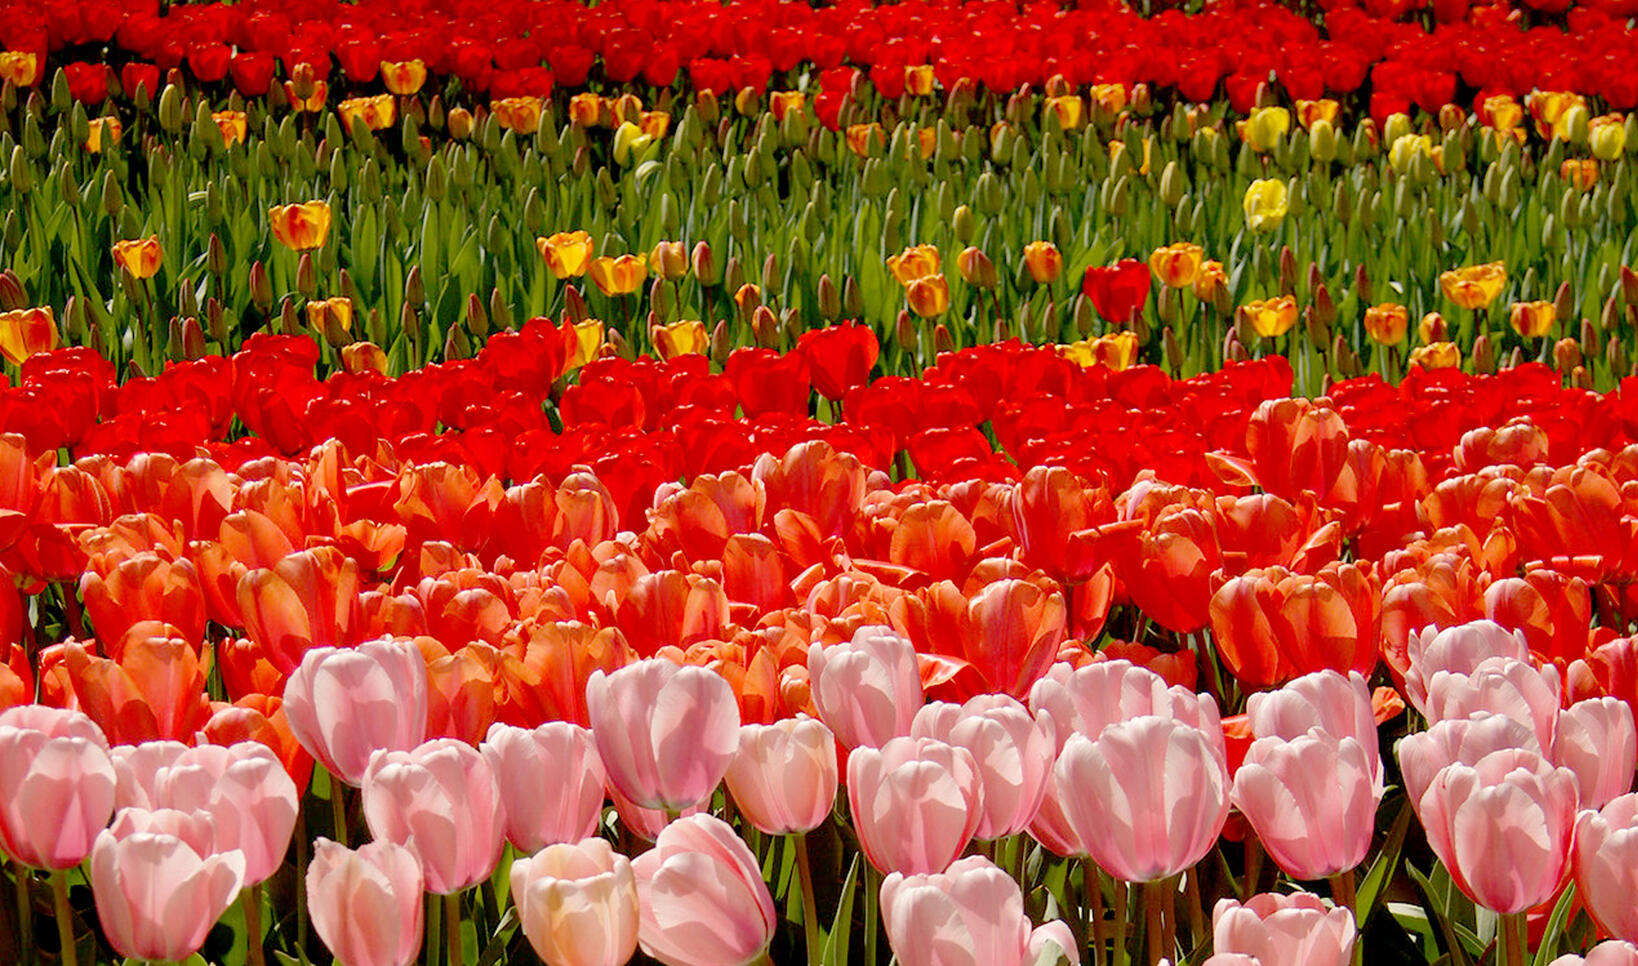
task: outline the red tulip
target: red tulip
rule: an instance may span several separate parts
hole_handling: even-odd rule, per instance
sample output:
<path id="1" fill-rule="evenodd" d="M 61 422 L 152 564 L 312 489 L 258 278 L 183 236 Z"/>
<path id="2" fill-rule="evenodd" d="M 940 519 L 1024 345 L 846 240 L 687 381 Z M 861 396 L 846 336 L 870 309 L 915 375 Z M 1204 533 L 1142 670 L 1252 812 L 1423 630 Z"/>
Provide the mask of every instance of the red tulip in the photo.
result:
<path id="1" fill-rule="evenodd" d="M 1125 325 L 1131 322 L 1142 308 L 1147 298 L 1150 285 L 1150 272 L 1145 263 L 1126 257 L 1107 267 L 1088 267 L 1082 280 L 1082 291 L 1091 301 L 1100 316 L 1111 323 Z"/>
<path id="2" fill-rule="evenodd" d="M 879 354 L 879 342 L 874 332 L 869 326 L 855 322 L 848 322 L 803 333 L 798 340 L 797 352 L 806 358 L 815 388 L 822 397 L 838 403 L 853 389 L 866 384 Z"/>

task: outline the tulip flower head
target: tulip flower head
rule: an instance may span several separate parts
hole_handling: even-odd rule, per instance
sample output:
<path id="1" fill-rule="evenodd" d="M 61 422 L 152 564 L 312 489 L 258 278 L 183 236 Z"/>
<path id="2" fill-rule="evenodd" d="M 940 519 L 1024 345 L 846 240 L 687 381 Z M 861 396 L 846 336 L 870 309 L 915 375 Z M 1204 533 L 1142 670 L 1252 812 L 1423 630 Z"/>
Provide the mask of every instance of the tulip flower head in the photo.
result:
<path id="1" fill-rule="evenodd" d="M 816 642 L 808 651 L 808 669 L 812 699 L 820 717 L 845 748 L 880 747 L 894 737 L 910 734 L 914 719 L 924 700 L 916 653 L 910 641 L 885 627 L 868 627 L 859 629 L 849 643 L 828 646 Z"/>
<path id="2" fill-rule="evenodd" d="M 1213 946 L 1219 956 L 1241 955 L 1258 964 L 1303 964 L 1307 966 L 1346 966 L 1351 962 L 1357 931 L 1349 909 L 1332 906 L 1311 893 L 1280 894 L 1264 893 L 1252 897 L 1243 904 L 1233 899 L 1221 899 L 1213 911 Z"/>
<path id="3" fill-rule="evenodd" d="M 1243 207 L 1248 227 L 1255 232 L 1271 232 L 1281 226 L 1288 210 L 1287 185 L 1279 179 L 1258 179 L 1249 185 L 1243 199 Z"/>
<path id="4" fill-rule="evenodd" d="M 514 131 L 520 134 L 533 134 L 539 129 L 542 117 L 543 103 L 539 97 L 529 96 L 518 96 L 490 101 L 490 109 L 499 125 L 504 129 Z"/>
<path id="5" fill-rule="evenodd" d="M 106 116 L 91 119 L 88 123 L 87 136 L 84 143 L 85 150 L 90 153 L 101 153 L 105 144 L 118 144 L 123 134 L 123 126 L 117 117 Z"/>
<path id="6" fill-rule="evenodd" d="M 1294 296 L 1285 295 L 1272 298 L 1252 301 L 1240 307 L 1238 311 L 1239 318 L 1262 338 L 1274 338 L 1285 334 L 1297 323 L 1299 315 Z"/>
<path id="7" fill-rule="evenodd" d="M 976 762 L 969 750 L 929 738 L 901 737 L 889 741 L 880 748 L 855 748 L 848 759 L 846 784 L 851 811 L 864 855 L 877 869 L 886 872 L 922 873 L 943 871 L 964 851 L 983 819 L 983 790 Z"/>
<path id="8" fill-rule="evenodd" d="M 1589 123 L 1588 138 L 1589 147 L 1595 159 L 1607 162 L 1618 160 L 1626 147 L 1626 135 L 1624 119 L 1618 114 L 1608 114 L 1593 118 Z"/>
<path id="9" fill-rule="evenodd" d="M 1039 284 L 1049 284 L 1057 280 L 1063 269 L 1063 257 L 1054 244 L 1042 241 L 1035 241 L 1024 245 L 1023 256 L 1025 267 L 1032 279 Z"/>
<path id="10" fill-rule="evenodd" d="M 332 775 L 349 784 L 361 785 L 374 750 L 409 750 L 423 743 L 427 720 L 427 670 L 423 655 L 412 643 L 383 639 L 351 648 L 318 648 L 307 651 L 285 685 L 284 707 L 292 734 Z"/>
<path id="11" fill-rule="evenodd" d="M 442 738 L 426 742 L 411 751 L 374 751 L 363 779 L 363 812 L 373 838 L 409 847 L 421 864 L 428 892 L 444 895 L 460 892 L 491 876 L 504 849 L 505 820 L 499 785 L 488 759 L 471 746 L 456 739 Z"/>
<path id="12" fill-rule="evenodd" d="M 89 875 L 99 919 L 109 944 L 121 955 L 142 960 L 184 961 L 203 946 L 207 933 L 237 897 L 243 883 L 244 857 L 237 849 L 217 853 L 210 818 L 205 812 L 123 810 L 112 826 L 100 832 L 91 851 Z"/>
<path id="13" fill-rule="evenodd" d="M 413 95 L 421 89 L 427 79 L 427 67 L 421 59 L 394 62 L 383 61 L 378 65 L 383 84 L 391 94 L 402 96 Z"/>
<path id="14" fill-rule="evenodd" d="M 153 277 L 158 271 L 163 261 L 163 250 L 156 235 L 137 240 L 123 240 L 115 243 L 112 248 L 113 257 L 116 264 L 137 279 L 145 279 Z"/>
<path id="15" fill-rule="evenodd" d="M 1083 340 L 1059 347 L 1065 358 L 1083 367 L 1102 365 L 1113 371 L 1121 371 L 1128 368 L 1136 362 L 1140 347 L 1135 332 L 1124 331 L 1112 334 Z"/>
<path id="16" fill-rule="evenodd" d="M 954 863 L 944 872 L 906 875 L 897 871 L 885 877 L 880 892 L 883 923 L 896 961 L 905 966 L 1023 966 L 1067 958 L 1072 963 L 1080 963 L 1077 943 L 1065 922 L 1056 920 L 1031 931 L 1019 884 L 983 856 L 973 856 Z"/>
<path id="17" fill-rule="evenodd" d="M 1408 329 L 1408 311 L 1405 306 L 1394 303 L 1386 303 L 1369 307 L 1366 311 L 1364 325 L 1367 333 L 1372 340 L 1382 345 L 1396 345 L 1404 340 Z"/>
<path id="18" fill-rule="evenodd" d="M 662 657 L 640 661 L 610 673 L 594 671 L 587 685 L 587 702 L 594 740 L 611 785 L 637 806 L 679 812 L 708 798 L 722 779 L 739 747 L 739 710 L 729 683 L 714 671 L 694 666 L 680 666 Z"/>
<path id="19" fill-rule="evenodd" d="M 52 308 L 48 306 L 0 312 L 0 355 L 13 364 L 20 366 L 31 356 L 57 348 L 59 341 L 57 325 Z"/>
<path id="20" fill-rule="evenodd" d="M 561 232 L 536 240 L 536 247 L 547 267 L 558 280 L 584 275 L 594 251 L 594 244 L 588 232 L 578 231 Z"/>
<path id="21" fill-rule="evenodd" d="M 1180 289 L 1194 285 L 1202 267 L 1203 251 L 1200 246 L 1186 242 L 1179 242 L 1156 249 L 1149 257 L 1149 266 L 1157 281 L 1171 288 Z"/>
<path id="22" fill-rule="evenodd" d="M 621 966 L 629 961 L 637 948 L 639 924 L 639 906 L 637 885 L 631 862 L 600 838 L 586 838 L 575 844 L 556 844 L 513 863 L 510 870 L 511 893 L 525 935 L 546 966 Z"/>
<path id="23" fill-rule="evenodd" d="M 93 721 L 82 713 L 24 705 L 0 713 L 0 829 L 0 852 L 27 867 L 53 869 L 72 868 L 84 860 L 115 809 L 116 777 L 106 739 Z"/>
<path id="24" fill-rule="evenodd" d="M 943 274 L 939 273 L 914 279 L 906 287 L 907 301 L 912 311 L 924 318 L 937 318 L 950 308 L 950 294 L 948 282 Z"/>
<path id="25" fill-rule="evenodd" d="M 425 885 L 419 861 L 409 848 L 386 841 L 375 841 L 352 850 L 325 838 L 317 838 L 304 885 L 315 931 L 339 963 L 349 966 L 407 966 L 416 960 L 423 940 L 423 893 Z"/>
<path id="26" fill-rule="evenodd" d="M 763 832 L 774 836 L 811 831 L 824 822 L 833 808 L 839 777 L 834 734 L 820 721 L 801 715 L 768 725 L 748 724 L 740 727 L 739 748 L 725 775 L 727 786 L 742 816 Z"/>
<path id="27" fill-rule="evenodd" d="M 670 966 L 749 966 L 764 956 L 778 921 L 772 897 L 762 877 L 757 858 L 725 822 L 703 813 L 673 821 L 659 835 L 654 847 L 632 861 L 641 913 L 638 937 L 644 953 Z"/>
<path id="28" fill-rule="evenodd" d="M 588 274 L 604 295 L 622 295 L 634 292 L 641 286 L 647 275 L 648 266 L 641 256 L 627 254 L 616 257 L 601 256 L 591 259 L 588 268 Z"/>
<path id="29" fill-rule="evenodd" d="M 248 121 L 246 113 L 241 111 L 212 112 L 212 119 L 219 129 L 224 145 L 230 147 L 245 140 L 248 132 Z"/>
<path id="30" fill-rule="evenodd" d="M 1533 301 L 1531 302 L 1516 302 L 1511 305 L 1509 312 L 1509 323 L 1516 333 L 1527 339 L 1541 338 L 1550 333 L 1556 321 L 1556 312 L 1554 304 L 1550 301 Z"/>
<path id="31" fill-rule="evenodd" d="M 31 87 L 38 83 L 42 72 L 43 58 L 32 51 L 18 50 L 8 50 L 0 53 L 0 80 L 18 87 Z"/>
<path id="32" fill-rule="evenodd" d="M 269 224 L 275 238 L 286 247 L 295 251 L 307 251 L 319 249 L 325 244 L 331 224 L 331 209 L 326 201 L 310 201 L 304 203 L 276 206 L 269 209 Z"/>
<path id="33" fill-rule="evenodd" d="M 1500 261 L 1445 271 L 1438 278 L 1444 297 L 1459 306 L 1470 310 L 1488 307 L 1499 295 L 1506 283 L 1506 266 Z"/>
<path id="34" fill-rule="evenodd" d="M 1289 111 L 1282 107 L 1266 107 L 1255 110 L 1244 123 L 1241 133 L 1246 142 L 1259 152 L 1270 152 L 1290 129 L 1291 120 Z"/>
<path id="35" fill-rule="evenodd" d="M 940 274 L 941 268 L 941 258 L 938 248 L 930 244 L 920 244 L 906 248 L 900 255 L 890 256 L 886 259 L 888 269 L 901 285 L 907 288 L 916 280 Z"/>

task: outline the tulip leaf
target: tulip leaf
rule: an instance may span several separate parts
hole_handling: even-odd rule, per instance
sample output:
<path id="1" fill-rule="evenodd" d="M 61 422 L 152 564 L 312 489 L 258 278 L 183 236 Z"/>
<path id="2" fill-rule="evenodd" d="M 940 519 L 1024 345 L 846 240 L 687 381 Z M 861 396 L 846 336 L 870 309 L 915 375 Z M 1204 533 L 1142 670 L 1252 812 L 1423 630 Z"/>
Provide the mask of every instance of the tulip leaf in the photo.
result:
<path id="1" fill-rule="evenodd" d="M 516 937 L 516 928 L 519 923 L 515 906 L 508 905 L 493 934 L 478 957 L 477 966 L 489 966 L 502 961 L 502 956 L 506 954 L 509 945 Z M 513 957 L 508 956 L 505 961 L 513 961 Z"/>
<path id="2" fill-rule="evenodd" d="M 1564 934 L 1571 910 L 1575 903 L 1577 888 L 1575 882 L 1571 881 L 1565 887 L 1554 908 L 1543 932 L 1541 942 L 1533 961 L 1534 966 L 1547 966 L 1556 956 L 1557 949 Z"/>
<path id="3" fill-rule="evenodd" d="M 853 859 L 843 885 L 836 915 L 830 927 L 822 958 L 822 966 L 847 966 L 849 959 L 849 948 L 852 926 L 854 897 L 857 890 L 860 871 L 861 856 L 856 854 Z"/>
<path id="4" fill-rule="evenodd" d="M 1407 864 L 1406 868 L 1418 890 L 1424 898 L 1424 910 L 1438 929 L 1437 938 L 1454 966 L 1470 966 L 1466 943 L 1459 935 L 1460 927 L 1451 921 L 1447 914 L 1448 882 L 1444 890 L 1431 878 L 1422 874 L 1414 865 Z M 1477 937 L 1472 937 L 1471 941 L 1477 944 Z M 1439 868 L 1435 866 L 1435 878 Z"/>

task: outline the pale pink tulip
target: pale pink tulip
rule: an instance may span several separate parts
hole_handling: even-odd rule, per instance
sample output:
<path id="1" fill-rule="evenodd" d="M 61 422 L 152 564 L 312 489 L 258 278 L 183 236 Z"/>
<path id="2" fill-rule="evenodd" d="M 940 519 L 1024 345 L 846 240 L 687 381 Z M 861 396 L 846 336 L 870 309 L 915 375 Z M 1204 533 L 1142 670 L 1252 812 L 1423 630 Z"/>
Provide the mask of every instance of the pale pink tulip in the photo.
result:
<path id="1" fill-rule="evenodd" d="M 1347 909 L 1334 907 L 1310 893 L 1280 894 L 1264 893 L 1253 896 L 1243 904 L 1231 899 L 1219 900 L 1213 911 L 1213 948 L 1218 955 L 1235 954 L 1251 957 L 1261 966 L 1349 966 L 1356 937 L 1356 929 L 1352 915 Z"/>
<path id="2" fill-rule="evenodd" d="M 1407 638 L 1409 666 L 1405 676 L 1406 696 L 1418 710 L 1426 713 L 1428 685 L 1435 673 L 1442 671 L 1469 674 L 1485 659 L 1500 657 L 1529 660 L 1528 642 L 1522 632 L 1511 631 L 1490 620 L 1478 620 L 1440 630 L 1431 625 Z"/>
<path id="3" fill-rule="evenodd" d="M 1500 714 L 1480 713 L 1471 718 L 1450 719 L 1433 724 L 1427 731 L 1409 734 L 1399 741 L 1396 749 L 1408 802 L 1417 807 L 1437 773 L 1450 764 L 1474 765 L 1492 752 L 1504 750 L 1527 750 L 1541 755 L 1542 750 L 1531 726 Z"/>
<path id="4" fill-rule="evenodd" d="M 1050 963 L 1064 957 L 1079 965 L 1078 945 L 1064 922 L 1058 920 L 1031 930 L 1019 884 L 981 855 L 956 861 L 943 873 L 905 875 L 896 871 L 885 878 L 880 890 L 882 920 L 894 955 L 901 966 L 1030 966 L 1047 953 L 1056 953 Z"/>
<path id="5" fill-rule="evenodd" d="M 1554 768 L 1534 752 L 1506 750 L 1488 754 L 1474 766 L 1450 765 L 1440 771 L 1422 797 L 1418 810 L 1430 847 L 1449 870 L 1456 885 L 1473 901 L 1503 915 L 1527 911 L 1554 896 L 1569 874 L 1571 845 L 1577 810 L 1577 782 L 1574 773 L 1565 768 Z"/>
<path id="6" fill-rule="evenodd" d="M 12 707 L 0 712 L 0 727 L 11 727 L 23 730 L 40 732 L 50 737 L 76 737 L 85 739 L 108 751 L 109 743 L 101 728 L 86 714 L 78 710 L 35 704 L 25 704 Z"/>
<path id="7" fill-rule="evenodd" d="M 1215 842 L 1227 818 L 1229 781 L 1225 759 L 1209 736 L 1190 724 L 1156 716 L 1146 716 L 1106 727 L 1096 740 L 1077 733 L 1065 746 L 1055 768 L 1059 799 L 1065 816 L 1089 854 L 1107 873 L 1130 882 L 1148 882 L 1177 874 L 1198 862 Z"/>
<path id="8" fill-rule="evenodd" d="M 188 812 L 204 806 L 202 801 L 183 804 L 178 801 L 161 801 L 156 798 L 155 791 L 161 775 L 187 756 L 189 746 L 175 740 L 152 740 L 133 745 L 121 745 L 111 748 L 110 753 L 116 777 L 116 808 L 177 808 Z"/>
<path id="9" fill-rule="evenodd" d="M 702 813 L 674 821 L 660 833 L 654 848 L 632 861 L 639 899 L 640 912 L 639 941 L 644 953 L 671 966 L 747 966 L 763 957 L 778 923 L 771 894 L 761 876 L 758 860 L 725 822 Z"/>
<path id="10" fill-rule="evenodd" d="M 1233 781 L 1232 802 L 1247 818 L 1274 862 L 1293 879 L 1304 880 L 1327 878 L 1360 865 L 1368 853 L 1381 794 L 1372 771 L 1372 762 L 1360 742 L 1352 737 L 1339 738 L 1318 728 L 1289 741 L 1274 736 L 1255 740 Z"/>
<path id="11" fill-rule="evenodd" d="M 808 832 L 825 822 L 834 807 L 839 777 L 834 734 L 821 722 L 803 715 L 766 725 L 743 725 L 739 733 L 739 749 L 724 778 L 740 814 L 758 829 L 773 836 Z"/>
<path id="12" fill-rule="evenodd" d="M 1630 790 L 1638 763 L 1638 736 L 1631 707 L 1622 699 L 1607 697 L 1581 701 L 1560 712 L 1557 723 L 1553 755 L 1554 763 L 1569 768 L 1577 775 L 1580 794 L 1580 804 L 1583 809 L 1598 809 L 1614 798 Z"/>
<path id="13" fill-rule="evenodd" d="M 634 804 L 624 797 L 617 789 L 610 785 L 605 790 L 620 821 L 643 841 L 652 842 L 674 817 L 685 817 L 709 811 L 710 802 L 704 802 L 689 806 L 672 816 L 663 810 L 643 808 Z"/>
<path id="14" fill-rule="evenodd" d="M 808 650 L 808 667 L 812 699 L 822 721 L 833 731 L 842 745 L 850 750 L 862 747 L 880 747 L 892 738 L 908 735 L 915 715 L 924 702 L 917 656 L 911 642 L 887 628 L 872 626 L 859 629 L 849 643 L 826 646 L 817 642 Z"/>
<path id="15" fill-rule="evenodd" d="M 415 961 L 422 943 L 424 881 L 418 860 L 408 848 L 385 841 L 374 841 L 353 851 L 326 838 L 317 838 L 305 885 L 313 929 L 342 966 L 404 966 Z"/>
<path id="16" fill-rule="evenodd" d="M 1215 744 L 1221 752 L 1224 748 L 1219 712 L 1213 699 L 1181 687 L 1169 687 L 1158 674 L 1123 660 L 1090 663 L 1077 668 L 1058 662 L 1032 688 L 1028 703 L 1043 731 L 1054 739 L 1054 763 L 1071 736 L 1078 733 L 1094 739 L 1106 726 L 1144 715 L 1170 717 L 1198 727 L 1208 736 L 1215 735 Z M 1056 780 L 1049 780 L 1039 810 L 1029 829 L 1030 835 L 1055 854 L 1066 856 L 1088 854 L 1060 807 Z"/>
<path id="17" fill-rule="evenodd" d="M 847 790 L 854 823 L 865 857 L 882 872 L 926 873 L 941 872 L 961 854 L 971 840 L 982 816 L 982 788 L 973 756 L 967 750 L 932 739 L 903 737 L 890 740 L 879 749 L 864 747 L 853 750 L 848 761 Z"/>
<path id="18" fill-rule="evenodd" d="M 410 751 L 377 751 L 371 758 L 363 783 L 363 812 L 372 837 L 408 847 L 421 864 L 428 891 L 442 895 L 457 893 L 490 877 L 497 865 L 504 847 L 505 820 L 497 780 L 485 758 L 465 742 L 448 738 L 431 740 Z"/>
<path id="19" fill-rule="evenodd" d="M 1292 740 L 1307 733 L 1311 728 L 1319 728 L 1339 738 L 1355 738 L 1369 758 L 1379 796 L 1383 787 L 1383 772 L 1379 749 L 1378 729 L 1371 700 L 1371 691 L 1364 677 L 1357 672 L 1346 674 L 1327 669 L 1299 676 L 1275 691 L 1251 694 L 1247 699 L 1248 722 L 1256 738 L 1275 737 Z"/>
<path id="20" fill-rule="evenodd" d="M 923 707 L 913 721 L 911 736 L 932 738 L 968 749 L 977 765 L 983 792 L 982 815 L 974 837 L 989 841 L 1018 833 L 1034 820 L 1051 781 L 1054 756 L 1053 740 L 1020 702 L 1008 695 L 979 695 L 960 705 L 940 701 Z"/>
<path id="21" fill-rule="evenodd" d="M 1560 704 L 1560 683 L 1556 669 L 1549 665 L 1538 670 L 1528 662 L 1510 658 L 1487 658 L 1470 673 L 1438 671 L 1429 679 L 1426 713 L 1430 724 L 1449 719 L 1471 717 L 1480 712 L 1503 714 L 1531 727 L 1542 749 L 1552 748 Z"/>
<path id="22" fill-rule="evenodd" d="M 121 955 L 143 960 L 184 961 L 198 951 L 212 926 L 236 899 L 242 884 L 245 860 L 239 851 L 215 852 L 212 842 L 211 820 L 208 814 L 128 809 L 121 812 L 113 825 L 99 834 L 90 854 L 90 879 L 99 920 L 108 943 Z"/>
<path id="23" fill-rule="evenodd" d="M 678 811 L 707 799 L 719 784 L 738 748 L 739 709 L 730 684 L 717 672 L 697 666 L 681 666 L 659 657 L 624 666 L 610 674 L 595 670 L 587 683 L 587 704 L 594 741 L 610 782 L 630 801 L 642 807 Z"/>
<path id="24" fill-rule="evenodd" d="M 21 713 L 25 705 L 0 714 L 0 851 L 29 867 L 59 870 L 76 866 L 90 853 L 99 832 L 106 826 L 115 809 L 116 777 L 106 741 L 89 718 L 77 712 L 51 714 Z"/>
<path id="25" fill-rule="evenodd" d="M 552 844 L 534 856 L 518 859 L 510 868 L 511 893 L 525 935 L 546 966 L 621 966 L 630 960 L 636 950 L 639 922 L 638 890 L 631 863 L 601 838 L 587 838 L 576 844 Z"/>
<path id="26" fill-rule="evenodd" d="M 1638 966 L 1638 945 L 1618 940 L 1608 940 L 1593 947 L 1585 956 L 1570 954 L 1559 957 L 1551 962 L 1548 966 Z"/>
<path id="27" fill-rule="evenodd" d="M 493 724 L 480 748 L 499 784 L 508 840 L 521 851 L 531 854 L 551 844 L 576 842 L 593 834 L 602 816 L 606 777 L 589 729 L 561 721 L 546 723 L 530 730 L 499 723 Z"/>
<path id="28" fill-rule="evenodd" d="M 1638 943 L 1638 904 L 1633 900 L 1638 894 L 1638 793 L 1629 793 L 1614 798 L 1599 811 L 1584 810 L 1577 821 L 1574 866 L 1580 896 L 1593 916 L 1608 934 Z"/>
<path id="29" fill-rule="evenodd" d="M 307 652 L 286 683 L 283 705 L 292 734 L 330 773 L 349 785 L 359 786 L 374 750 L 402 751 L 417 747 L 425 738 L 427 714 L 427 682 L 425 657 L 412 642 L 385 639 L 366 643 L 354 649 L 318 648 Z"/>

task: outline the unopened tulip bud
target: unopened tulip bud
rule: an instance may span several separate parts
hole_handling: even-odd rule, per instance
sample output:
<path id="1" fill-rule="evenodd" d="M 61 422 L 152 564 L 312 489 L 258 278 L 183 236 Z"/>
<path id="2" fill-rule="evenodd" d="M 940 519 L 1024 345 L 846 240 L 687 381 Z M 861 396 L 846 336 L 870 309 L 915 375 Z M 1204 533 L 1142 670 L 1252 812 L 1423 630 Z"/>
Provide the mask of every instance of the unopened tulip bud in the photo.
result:
<path id="1" fill-rule="evenodd" d="M 1487 335 L 1482 334 L 1475 339 L 1472 355 L 1475 372 L 1479 374 L 1489 374 L 1494 373 L 1497 360 L 1494 344 Z"/>
<path id="2" fill-rule="evenodd" d="M 12 312 L 29 307 L 28 298 L 19 278 L 11 269 L 0 272 L 0 311 Z"/>
<path id="3" fill-rule="evenodd" d="M 857 318 L 864 316 L 864 307 L 862 293 L 855 278 L 850 275 L 845 279 L 842 292 L 843 313 L 846 317 Z"/>
<path id="4" fill-rule="evenodd" d="M 709 354 L 712 361 L 720 367 L 725 364 L 734 347 L 732 336 L 726 320 L 719 320 L 713 328 L 709 340 Z"/>
<path id="5" fill-rule="evenodd" d="M 963 204 L 954 209 L 951 219 L 952 229 L 956 239 L 964 244 L 969 244 L 976 234 L 976 219 L 970 206 Z"/>
<path id="6" fill-rule="evenodd" d="M 297 291 L 305 297 L 312 298 L 316 291 L 316 269 L 310 252 L 303 252 L 298 262 L 295 285 Z"/>
<path id="7" fill-rule="evenodd" d="M 1279 279 L 1282 293 L 1288 295 L 1294 294 L 1295 290 L 1297 274 L 1297 266 L 1294 252 L 1289 245 L 1282 246 L 1279 259 Z"/>
<path id="8" fill-rule="evenodd" d="M 1553 355 L 1555 366 L 1561 374 L 1568 375 L 1573 368 L 1582 364 L 1583 358 L 1579 343 L 1575 339 L 1563 338 L 1556 342 L 1553 349 Z"/>
<path id="9" fill-rule="evenodd" d="M 248 286 L 253 304 L 264 314 L 271 308 L 274 296 L 269 278 L 264 267 L 260 261 L 254 261 L 251 266 L 248 275 Z"/>
<path id="10" fill-rule="evenodd" d="M 895 323 L 895 334 L 901 346 L 913 351 L 917 344 L 917 335 L 912 315 L 906 310 L 900 310 Z"/>
<path id="11" fill-rule="evenodd" d="M 488 316 L 482 301 L 476 293 L 469 293 L 466 306 L 465 321 L 467 327 L 474 336 L 481 339 L 488 334 L 490 327 Z"/>
<path id="12" fill-rule="evenodd" d="M 168 133 L 175 134 L 179 131 L 183 123 L 182 100 L 182 92 L 176 84 L 168 84 L 160 95 L 158 109 L 160 126 Z"/>
<path id="13" fill-rule="evenodd" d="M 1581 323 L 1580 338 L 1580 345 L 1583 356 L 1590 359 L 1594 359 L 1602 352 L 1602 342 L 1598 330 L 1590 320 L 1584 318 Z"/>
<path id="14" fill-rule="evenodd" d="M 1372 303 L 1371 292 L 1371 283 L 1363 262 L 1357 268 L 1355 275 L 1355 296 L 1363 303 L 1368 304 Z"/>
<path id="15" fill-rule="evenodd" d="M 297 335 L 301 333 L 301 325 L 295 308 L 290 298 L 285 297 L 281 302 L 278 331 L 283 334 L 290 335 Z"/>
<path id="16" fill-rule="evenodd" d="M 111 217 L 118 217 L 124 206 L 124 200 L 118 179 L 114 171 L 110 170 L 106 173 L 103 183 L 101 199 L 101 205 L 103 212 Z"/>
<path id="17" fill-rule="evenodd" d="M 1606 332 L 1613 331 L 1621 316 L 1617 296 L 1612 293 L 1606 300 L 1599 318 L 1599 327 Z"/>
<path id="18" fill-rule="evenodd" d="M 413 265 L 407 274 L 404 285 L 404 299 L 406 303 L 416 306 L 424 305 L 426 300 L 426 294 L 419 265 Z"/>
<path id="19" fill-rule="evenodd" d="M 827 274 L 822 274 L 819 280 L 817 288 L 817 300 L 821 316 L 828 322 L 833 323 L 841 317 L 841 296 L 835 285 Z"/>
<path id="20" fill-rule="evenodd" d="M 1322 282 L 1314 288 L 1313 303 L 1313 309 L 1317 322 L 1327 330 L 1334 324 L 1336 316 L 1336 310 L 1326 285 Z"/>
<path id="21" fill-rule="evenodd" d="M 1429 344 L 1436 342 L 1443 342 L 1448 340 L 1448 326 L 1442 315 L 1437 312 L 1427 312 L 1421 319 L 1419 323 L 1419 335 L 1422 343 Z"/>
<path id="22" fill-rule="evenodd" d="M 1618 375 L 1626 373 L 1628 369 L 1628 356 L 1624 347 L 1622 340 L 1611 338 L 1606 345 L 1605 356 L 1611 370 Z"/>
<path id="23" fill-rule="evenodd" d="M 750 325 L 758 347 L 766 348 L 777 348 L 779 343 L 779 319 L 767 306 L 758 304 L 750 313 Z"/>
<path id="24" fill-rule="evenodd" d="M 590 316 L 583 296 L 577 287 L 570 286 L 565 291 L 565 314 L 571 322 L 578 324 L 587 320 Z"/>
<path id="25" fill-rule="evenodd" d="M 1569 281 L 1563 281 L 1557 289 L 1554 300 L 1554 311 L 1556 320 L 1560 322 L 1566 321 L 1573 315 L 1575 308 L 1571 287 Z"/>
<path id="26" fill-rule="evenodd" d="M 1180 344 L 1171 326 L 1166 326 L 1162 333 L 1162 348 L 1165 365 L 1174 373 L 1179 373 L 1184 363 L 1184 354 Z"/>
<path id="27" fill-rule="evenodd" d="M 474 118 L 471 112 L 463 107 L 456 107 L 448 111 L 446 123 L 449 134 L 456 140 L 466 140 L 471 136 L 474 129 Z"/>
<path id="28" fill-rule="evenodd" d="M 1077 294 L 1072 306 L 1072 319 L 1075 330 L 1083 338 L 1090 336 L 1094 325 L 1095 315 L 1091 301 L 1083 294 Z"/>
<path id="29" fill-rule="evenodd" d="M 956 351 L 953 337 L 949 329 L 942 322 L 934 327 L 934 343 L 935 353 L 940 355 Z"/>
<path id="30" fill-rule="evenodd" d="M 1231 328 L 1225 338 L 1223 353 L 1224 360 L 1240 362 L 1249 360 L 1249 354 L 1237 336 L 1235 330 Z"/>
<path id="31" fill-rule="evenodd" d="M 982 288 L 993 289 L 999 284 L 998 273 L 993 263 L 979 248 L 968 246 L 957 256 L 957 270 L 967 284 Z"/>
<path id="32" fill-rule="evenodd" d="M 1309 154 L 1315 160 L 1328 163 L 1336 159 L 1338 150 L 1338 141 L 1333 123 L 1322 117 L 1313 121 L 1309 129 Z"/>

